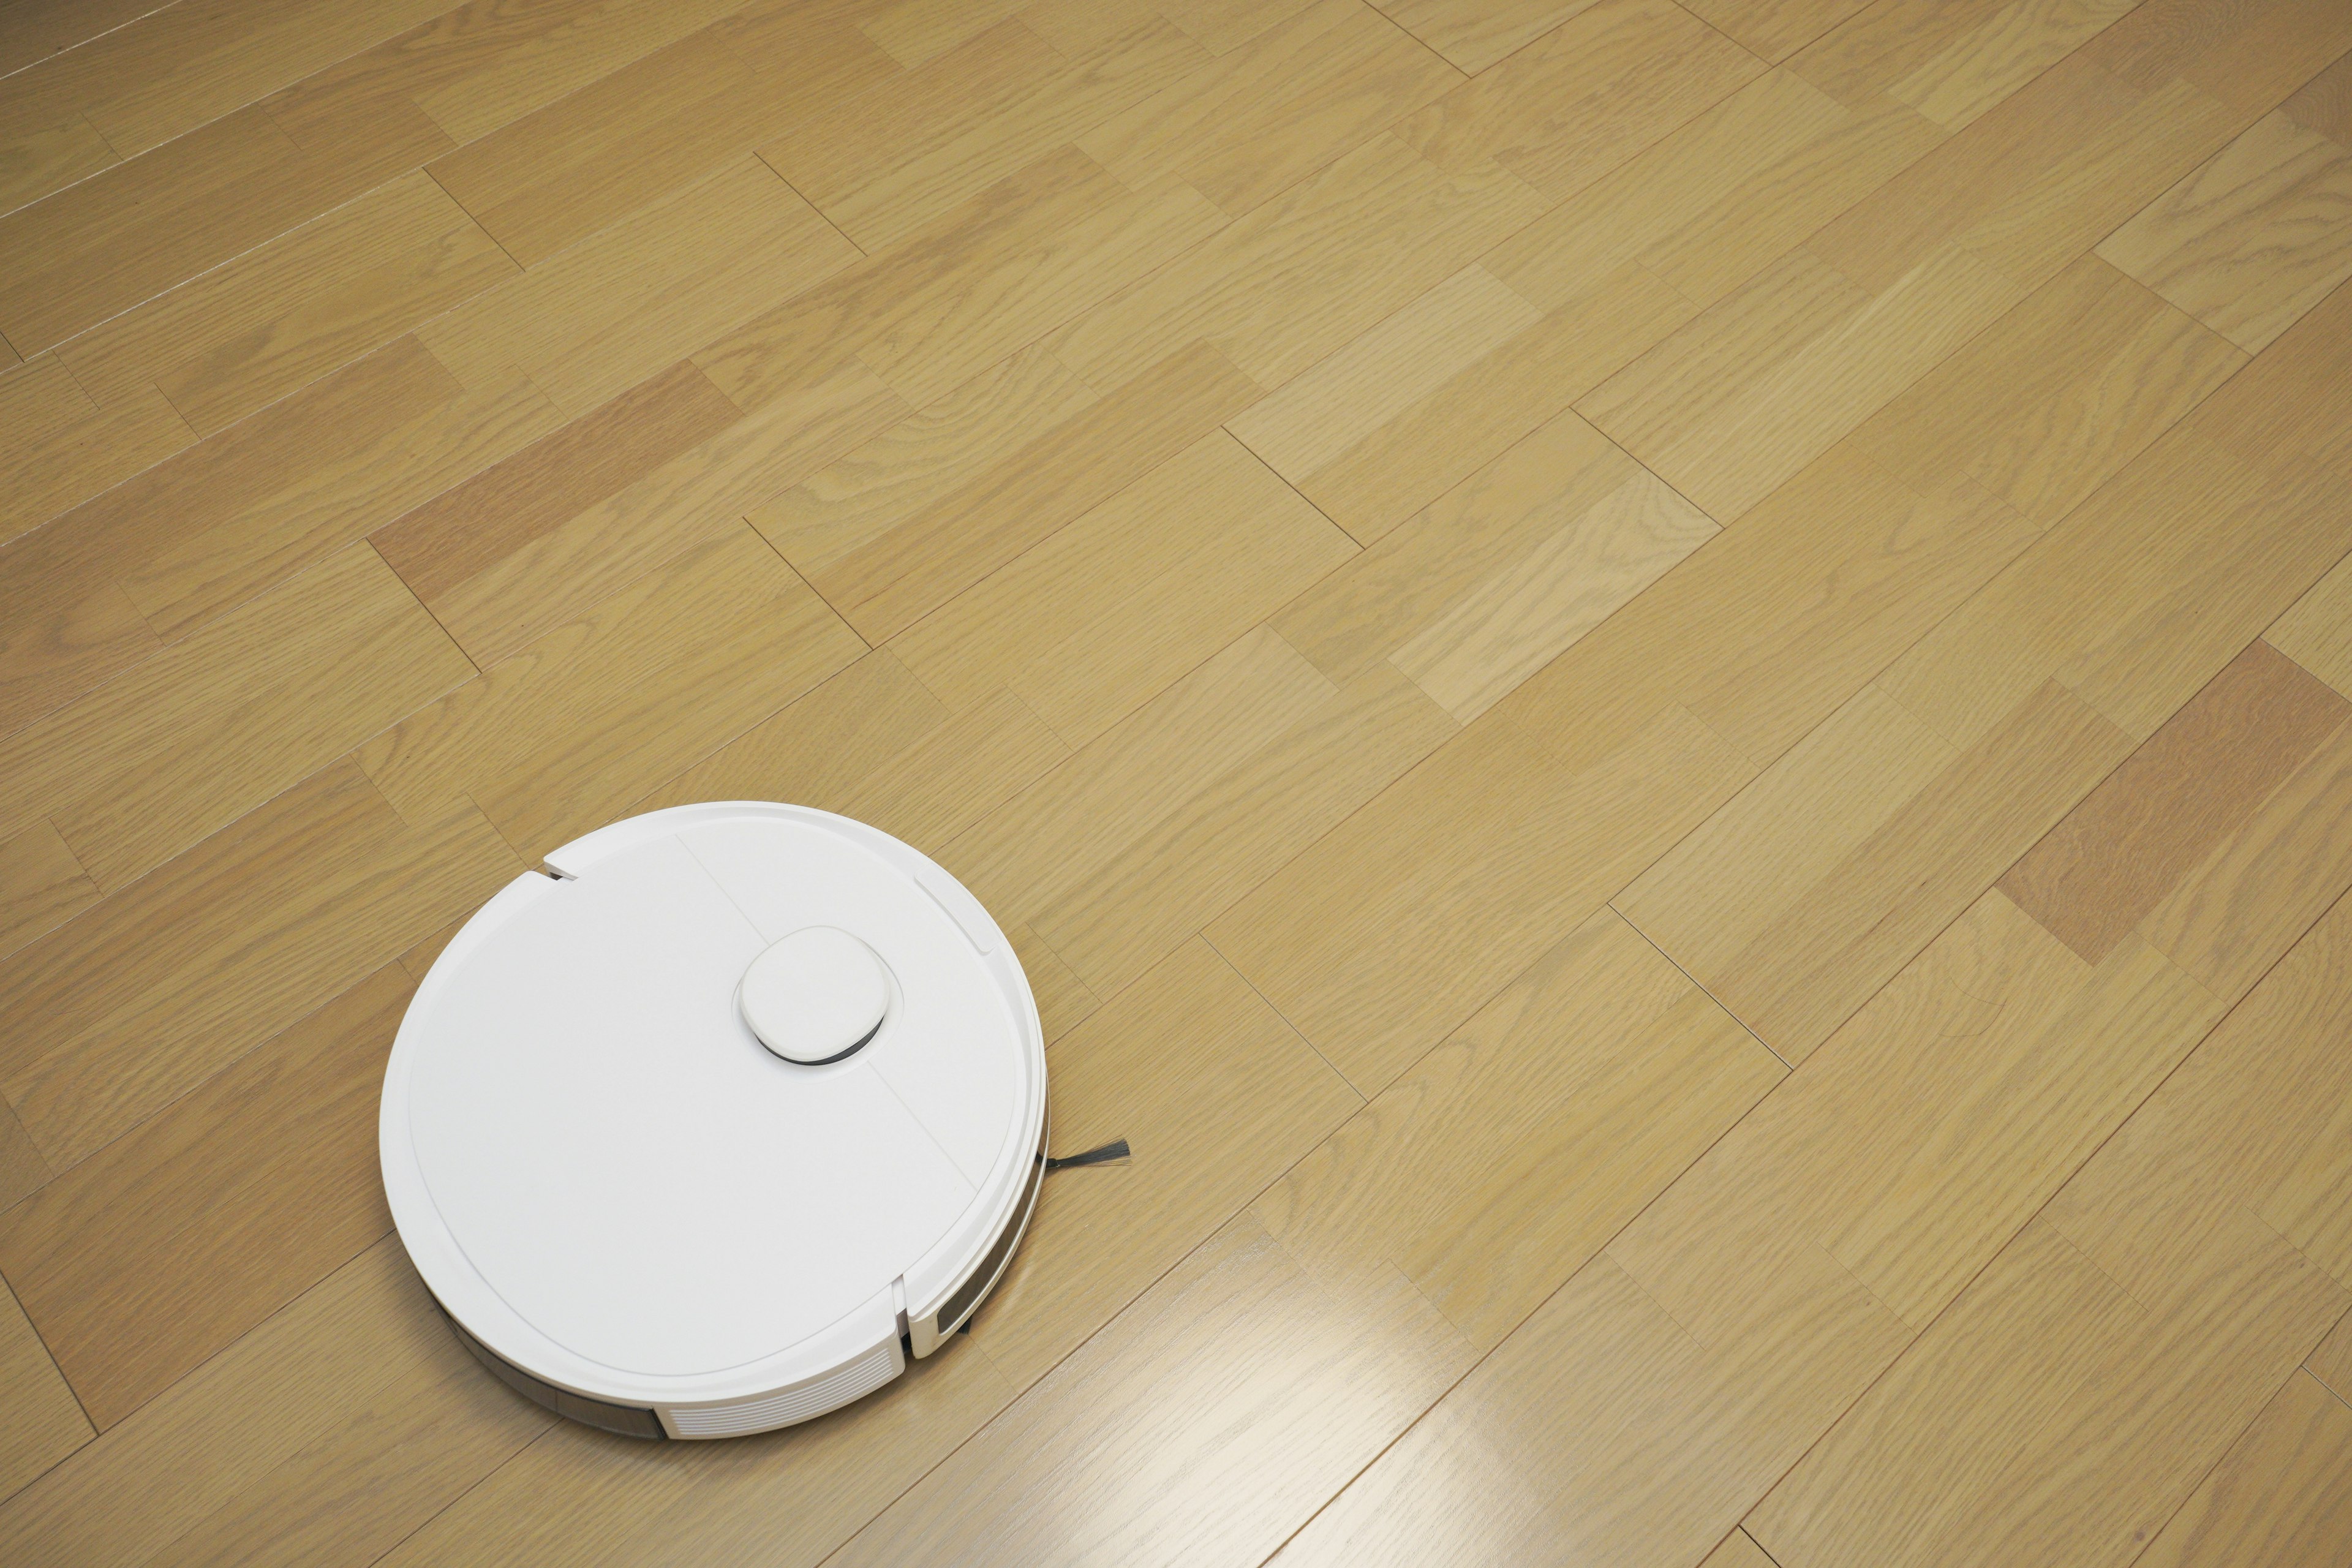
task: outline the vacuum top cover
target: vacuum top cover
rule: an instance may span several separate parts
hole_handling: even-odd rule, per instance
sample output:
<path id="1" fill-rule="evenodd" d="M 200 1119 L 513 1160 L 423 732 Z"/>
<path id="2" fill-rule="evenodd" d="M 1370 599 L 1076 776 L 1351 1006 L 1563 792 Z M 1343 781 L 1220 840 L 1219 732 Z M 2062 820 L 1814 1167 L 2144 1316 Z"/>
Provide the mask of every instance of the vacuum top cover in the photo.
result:
<path id="1" fill-rule="evenodd" d="M 616 823 L 548 857 L 558 877 L 525 874 L 487 904 L 436 961 L 400 1029 L 386 1082 L 383 1127 L 386 1180 L 404 1241 L 436 1297 L 500 1354 L 577 1387 L 656 1397 L 717 1394 L 732 1379 L 773 1384 L 833 1360 L 832 1340 L 866 1343 L 962 1278 L 1021 1195 L 1042 1123 L 1044 1068 L 1037 1015 L 1015 958 L 978 901 L 927 858 L 874 829 L 819 811 L 747 803 L 678 808 Z"/>

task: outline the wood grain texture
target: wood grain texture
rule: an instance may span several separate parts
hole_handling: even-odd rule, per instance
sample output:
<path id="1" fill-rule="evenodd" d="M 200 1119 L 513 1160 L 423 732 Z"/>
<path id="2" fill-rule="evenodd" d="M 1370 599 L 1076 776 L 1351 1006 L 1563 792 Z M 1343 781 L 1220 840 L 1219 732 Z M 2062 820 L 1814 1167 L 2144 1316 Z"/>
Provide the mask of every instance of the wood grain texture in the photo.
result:
<path id="1" fill-rule="evenodd" d="M 1986 590 L 1903 654 L 1882 679 L 1891 696 L 1956 744 L 1971 744 L 2015 704 L 2053 676 L 2137 739 L 2152 732 L 2339 559 L 2352 539 L 2318 498 L 2328 487 L 2315 475 L 2285 468 L 2276 478 L 2247 464 L 2204 436 L 2194 416 L 2159 439 L 2015 561 Z"/>
<path id="2" fill-rule="evenodd" d="M 194 446 L 0 550 L 0 722 L 13 726 L 40 716 L 147 656 L 164 638 L 178 638 L 561 423 L 544 398 L 520 378 L 483 393 L 467 393 L 411 338 L 403 338 L 292 396 Z"/>
<path id="3" fill-rule="evenodd" d="M 2309 463 L 2339 475 L 2352 473 L 2352 400 L 2344 394 L 2336 369 L 2352 333 L 2352 292 L 2339 288 L 2290 328 L 2208 400 L 2198 423 L 2208 437 L 2233 453 L 2264 468 Z"/>
<path id="4" fill-rule="evenodd" d="M 2247 363 L 2244 354 L 2093 256 L 2076 261 L 1856 429 L 1854 442 L 1889 469 L 1926 487 L 1972 479 L 2035 522 L 2053 526 Z"/>
<path id="5" fill-rule="evenodd" d="M 1239 1213 L 1267 1184 L 1360 1106 L 1360 1100 L 1205 942 L 1188 943 L 1055 1045 L 1049 1060 L 1056 1144 L 1073 1150 L 1127 1135 L 1137 1154 L 1091 1184 L 1063 1183 L 1040 1194 L 1035 1236 L 1089 1238 L 1087 1245 L 1025 1246 L 974 1325 L 971 1341 L 1018 1387 L 1029 1385 L 1135 1300 L 1149 1285 Z M 1307 1111 L 1296 1120 L 1276 1109 L 1286 1101 Z"/>
<path id="6" fill-rule="evenodd" d="M 95 884 L 110 892 L 316 772 L 400 717 L 469 677 L 473 668 L 372 550 L 356 543 L 205 626 L 76 701 L 0 739 L 0 821 L 16 826 L 47 815 Z"/>
<path id="7" fill-rule="evenodd" d="M 193 1374 L 0 1506 L 0 1542 L 12 1562 L 43 1565 L 100 1562 L 277 1564 L 373 1559 L 437 1512 L 482 1474 L 523 1447 L 553 1419 L 488 1377 L 446 1327 L 394 1237 L 385 1237 Z M 134 1510 L 111 1505 L 134 1490 L 142 1501 Z"/>
<path id="8" fill-rule="evenodd" d="M 2279 1568 L 2343 1557 L 2352 1545 L 2352 1409 L 2310 1374 L 2293 1373 L 2232 1447 L 2168 1522 L 2139 1560 L 2154 1568 L 2189 1568 L 2193 1565 L 2244 1564 L 2246 1568 Z"/>
<path id="9" fill-rule="evenodd" d="M 1436 1312 L 1438 1352 L 1454 1332 L 1482 1352 L 1493 1348 L 1782 1077 L 1787 1069 L 1622 920 L 1605 910 L 1578 927 L 1258 1199 L 1253 1212 L 1328 1291 L 1372 1315 L 1403 1310 L 1398 1338 L 1412 1339 L 1411 1318 Z"/>
<path id="10" fill-rule="evenodd" d="M 738 526 L 606 601 L 596 611 L 481 673 L 363 746 L 360 762 L 405 818 L 436 821 L 456 804 L 470 801 L 530 861 L 587 830 L 846 664 L 864 649 L 856 636 L 748 528 Z M 677 725 L 677 700 L 690 692 L 695 723 Z"/>
<path id="11" fill-rule="evenodd" d="M 0 329 L 21 354 L 46 349 L 357 195 L 403 166 L 397 144 L 348 147 L 333 158 L 307 153 L 257 107 L 248 106 L 0 218 Z"/>
<path id="12" fill-rule="evenodd" d="M 2305 1362 L 2305 1368 L 2341 1399 L 2346 1386 L 2352 1385 L 2352 1315 L 2347 1315 Z"/>
<path id="13" fill-rule="evenodd" d="M 105 1430 L 387 1233 L 392 1224 L 383 1198 L 374 1135 L 383 1064 L 415 981 L 389 964 L 277 1037 L 259 1046 L 169 1110 L 68 1170 L 0 1218 L 0 1270 L 5 1270 L 93 1420 Z"/>
<path id="14" fill-rule="evenodd" d="M 2260 639 L 2254 641 L 2003 876 L 1999 885 L 2009 897 L 2086 961 L 2095 964 L 2224 837 L 2253 816 L 2272 792 L 2352 715 L 2352 705 Z"/>
<path id="15" fill-rule="evenodd" d="M 1206 341 L 1265 387 L 1276 386 L 1425 290 L 1539 213 L 1544 204 L 1528 185 L 1504 173 L 1449 177 L 1391 135 L 1381 135 L 1261 205 L 1140 282 L 1075 321 L 1050 340 L 1057 356 L 1101 392 L 1193 341 Z"/>
<path id="16" fill-rule="evenodd" d="M 1913 0 L 1877 0 L 1825 34 L 1790 60 L 1790 68 L 1844 101 L 1856 102 L 1881 94 L 1914 107 L 1927 118 L 1954 131 L 1963 128 L 2133 9 L 2132 0 L 1967 0 L 1964 4 L 1937 5 Z"/>
<path id="17" fill-rule="evenodd" d="M 330 767 L 0 963 L 0 1005 L 25 1025 L 11 1031 L 0 1066 L 0 1084 L 52 1165 L 70 1165 L 394 958 L 422 936 L 482 900 L 522 867 L 479 815 L 467 806 L 415 826 L 402 820 L 352 762 Z"/>
<path id="18" fill-rule="evenodd" d="M 832 555 L 793 554 L 793 563 L 862 636 L 877 642 L 903 631 L 985 576 L 1186 448 L 1258 396 L 1257 387 L 1214 350 L 1202 345 L 1181 353 L 866 541 Z"/>
<path id="19" fill-rule="evenodd" d="M 2352 272 L 2352 150 L 2299 125 L 2282 111 L 2267 116 L 2100 243 L 2100 255 L 2251 354 L 2261 350 Z"/>
<path id="20" fill-rule="evenodd" d="M 1745 771 L 1731 747 L 1682 708 L 1664 710 L 1618 751 L 1581 770 L 1562 766 L 1491 712 L 1287 865 L 1208 928 L 1211 940 L 1362 1092 L 1377 1093 L 1517 973 L 1736 789 Z"/>
<path id="21" fill-rule="evenodd" d="M 1698 307 L 1712 306 L 1943 140 L 1946 133 L 1906 107 L 1884 100 L 1857 109 L 1842 105 L 1787 70 L 1759 76 L 1497 247 L 1485 260 L 1496 276 L 1531 301 L 1549 309 L 1590 292 L 1620 268 L 1633 264 L 1654 275 Z"/>
<path id="22" fill-rule="evenodd" d="M 1557 202 L 1573 195 L 1763 72 L 1756 58 L 1668 0 L 1600 0 L 1399 124 L 1398 134 L 1434 163 L 1451 173 L 1465 173 L 1491 161 Z"/>
<path id="23" fill-rule="evenodd" d="M 889 246 L 993 184 L 1171 84 L 1208 57 L 1181 31 L 1140 5 L 1113 0 L 1100 18 L 1108 36 L 1074 56 L 1065 54 L 1019 17 L 1008 17 L 907 74 L 905 80 L 886 79 L 845 103 L 838 114 L 808 124 L 760 150 L 763 159 L 868 252 Z"/>
<path id="24" fill-rule="evenodd" d="M 2082 1562 L 2126 1562 L 2178 1507 L 2352 1301 L 2352 1293 L 2260 1217 L 2292 1187 L 2297 1163 L 2352 1090 L 2333 1045 L 2347 1003 L 2345 918 L 2324 920 L 2061 1189 L 2047 1207 L 1760 1507 L 1749 1526 L 1776 1556 L 1804 1562 L 1924 1560 L 1928 1553 L 2053 1554 Z M 1924 1463 L 1961 1484 L 1934 1491 L 1892 1486 L 1893 1477 Z M 2040 1478 L 2032 1498 L 2000 1503 L 2026 1474 Z M 1966 1401 L 1948 1395 L 1957 1379 L 1971 1391 Z"/>
<path id="25" fill-rule="evenodd" d="M 1029 1390 L 981 1435 L 913 1488 L 845 1546 L 835 1561 L 849 1565 L 932 1559 L 986 1563 L 1030 1563 L 1098 1552 L 1104 1560 L 1245 1563 L 1262 1559 L 1312 1513 L 1323 1497 L 1380 1450 L 1434 1388 L 1323 1295 L 1252 1217 L 1242 1215 L 1182 1261 L 1106 1331 Z M 1119 1508 L 1118 1500 L 1170 1452 L 1190 1456 L 1182 1484 L 1157 1489 L 1153 1507 Z"/>
<path id="26" fill-rule="evenodd" d="M 611 0 L 607 4 L 556 5 L 540 13 L 537 26 L 522 26 L 438 79 L 406 82 L 409 96 L 454 143 L 463 145 L 596 80 L 647 53 L 742 7 L 727 0 Z M 467 31 L 463 22 L 450 31 Z"/>
<path id="27" fill-rule="evenodd" d="M 2352 563 L 2339 562 L 2269 628 L 2263 639 L 2329 684 L 2339 694 L 2352 693 Z"/>
<path id="28" fill-rule="evenodd" d="M 432 162 L 427 170 L 519 263 L 530 267 L 804 121 L 835 109 L 858 89 L 895 74 L 897 67 L 849 21 L 820 7 L 785 11 L 778 36 L 761 41 L 792 59 L 790 71 L 757 71 L 730 45 L 723 23 L 692 33 Z"/>
<path id="29" fill-rule="evenodd" d="M 1000 181 L 885 252 L 719 336 L 693 357 L 742 407 L 759 407 L 854 354 L 917 405 L 928 405 L 1222 226 L 1223 217 L 1202 195 L 1181 184 L 1132 193 L 1075 148 L 1065 148 Z"/>
<path id="30" fill-rule="evenodd" d="M 79 383 L 102 406 L 137 399 L 152 384 L 200 434 L 210 434 L 518 272 L 513 261 L 422 172 L 409 174 L 68 341 L 57 351 Z"/>
<path id="31" fill-rule="evenodd" d="M 101 893 L 51 823 L 41 817 L 0 838 L 0 955 L 12 952 L 99 900 Z"/>
<path id="32" fill-rule="evenodd" d="M 60 512 L 187 446 L 196 436 L 163 395 L 151 387 L 105 409 L 94 404 L 55 354 L 40 354 L 0 374 L 0 427 L 5 430 L 5 450 L 0 450 L 0 545 L 7 542 Z"/>
<path id="33" fill-rule="evenodd" d="M 467 385 L 485 385 L 520 371 L 567 413 L 582 414 L 782 298 L 798 293 L 855 259 L 858 252 L 804 201 L 755 159 L 744 157 L 421 328 L 421 341 Z"/>
<path id="34" fill-rule="evenodd" d="M 689 363 L 683 362 L 656 374 L 371 533 L 370 542 L 421 600 L 430 606 L 448 596 L 449 591 L 737 420 L 740 412 Z"/>
<path id="35" fill-rule="evenodd" d="M 1695 0 L 1688 9 L 1758 56 L 1776 64 L 1866 6 L 1870 0 Z"/>
<path id="36" fill-rule="evenodd" d="M 2301 0 L 2263 0 L 2218 11 L 2188 0 L 2159 0 L 2137 9 L 2095 38 L 2083 52 L 2105 69 L 2145 89 L 2175 75 L 2229 103 L 2248 124 L 2278 105 L 2352 47 L 2352 20 L 2335 8 Z"/>
<path id="37" fill-rule="evenodd" d="M 1353 553 L 1352 542 L 1230 436 L 1215 430 L 1091 508 L 892 639 L 891 647 L 950 707 L 960 709 L 997 681 L 1008 683 L 1074 746 L 1093 740 Z M 1112 444 L 1122 435 L 1100 431 L 1092 438 Z"/>
<path id="38" fill-rule="evenodd" d="M 0 1499 L 12 1495 L 96 1435 L 48 1352 L 6 1286 L 0 1284 L 0 1384 L 17 1414 L 0 1433 Z"/>
<path id="39" fill-rule="evenodd" d="M 1587 7 L 1592 0 L 1384 0 L 1379 9 L 1465 73 L 1478 73 Z"/>
<path id="40" fill-rule="evenodd" d="M 1167 179 L 1181 180 L 1237 216 L 1454 87 L 1462 79 L 1441 59 L 1357 0 L 1315 0 L 1085 132 L 1077 144 L 1111 173 L 1139 190 Z"/>

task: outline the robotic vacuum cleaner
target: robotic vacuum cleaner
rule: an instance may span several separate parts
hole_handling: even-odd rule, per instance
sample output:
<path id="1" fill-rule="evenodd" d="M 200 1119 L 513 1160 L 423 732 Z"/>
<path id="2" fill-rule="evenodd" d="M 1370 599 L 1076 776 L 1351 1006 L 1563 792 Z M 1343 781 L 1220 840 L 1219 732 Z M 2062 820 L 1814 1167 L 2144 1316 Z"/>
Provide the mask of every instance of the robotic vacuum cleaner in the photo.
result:
<path id="1" fill-rule="evenodd" d="M 414 996 L 390 1055 L 379 1127 L 384 1181 L 398 1234 L 467 1348 L 511 1387 L 571 1418 L 644 1438 L 702 1438 L 757 1432 L 808 1419 L 875 1391 L 946 1342 L 997 1283 L 1024 1232 L 1045 1167 L 1045 1065 L 1035 1004 L 1011 946 L 976 898 L 924 855 L 874 828 L 817 810 L 759 802 L 683 806 L 626 819 L 570 843 L 494 896 L 447 945 Z"/>

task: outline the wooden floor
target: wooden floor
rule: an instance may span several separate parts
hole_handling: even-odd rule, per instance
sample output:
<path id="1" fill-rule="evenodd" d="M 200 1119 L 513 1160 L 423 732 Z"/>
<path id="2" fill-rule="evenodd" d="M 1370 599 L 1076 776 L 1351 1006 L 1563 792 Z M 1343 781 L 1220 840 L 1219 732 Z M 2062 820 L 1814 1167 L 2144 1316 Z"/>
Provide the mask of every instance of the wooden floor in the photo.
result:
<path id="1" fill-rule="evenodd" d="M 2335 0 L 5 0 L 0 9 L 0 1563 L 32 1564 L 1604 1565 L 1608 1568 L 2344 1568 L 2352 1557 L 2352 4 Z M 389 1225 L 374 1161 L 379 1079 L 404 1002 L 456 924 L 555 845 L 633 810 L 740 796 L 805 802 L 877 822 L 963 877 L 1014 937 L 1048 1026 L 1056 1142 L 1132 1141 L 1132 1163 L 1055 1176 L 1014 1270 L 971 1334 L 865 1404 L 782 1435 L 645 1446 L 552 1419 L 478 1370 L 435 1318 Z"/>

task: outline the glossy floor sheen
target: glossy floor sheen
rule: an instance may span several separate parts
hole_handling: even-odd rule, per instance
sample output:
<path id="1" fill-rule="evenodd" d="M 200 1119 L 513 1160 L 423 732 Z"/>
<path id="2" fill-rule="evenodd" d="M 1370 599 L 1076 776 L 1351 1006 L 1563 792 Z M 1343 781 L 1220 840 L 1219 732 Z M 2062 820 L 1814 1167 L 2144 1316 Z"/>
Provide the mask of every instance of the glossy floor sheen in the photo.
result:
<path id="1" fill-rule="evenodd" d="M 1594 1568 L 2342 1568 L 2352 1560 L 2352 3 L 2328 0 L 5 0 L 0 38 L 0 1563 L 34 1565 L 1591 1565 Z M 478 1370 L 433 1316 L 383 1206 L 373 1131 L 382 1063 L 413 988 L 457 921 L 555 845 L 634 810 L 740 796 L 804 802 L 877 822 L 966 879 L 1014 937 L 1047 1023 L 1058 1145 L 1129 1138 L 1132 1163 L 1055 1176 L 1011 1278 L 965 1338 L 877 1397 L 803 1427 L 738 1443 L 642 1445 L 553 1420 Z"/>

